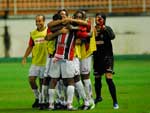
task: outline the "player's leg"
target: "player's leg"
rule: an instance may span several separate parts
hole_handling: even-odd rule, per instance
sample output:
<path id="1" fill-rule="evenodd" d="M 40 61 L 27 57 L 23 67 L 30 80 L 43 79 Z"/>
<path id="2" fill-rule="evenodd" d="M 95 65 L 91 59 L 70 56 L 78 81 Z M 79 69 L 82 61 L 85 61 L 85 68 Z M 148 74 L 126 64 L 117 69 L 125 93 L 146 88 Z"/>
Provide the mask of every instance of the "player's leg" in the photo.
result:
<path id="1" fill-rule="evenodd" d="M 101 91 L 102 87 L 102 75 L 104 74 L 104 70 L 103 61 L 104 60 L 98 59 L 94 57 L 94 62 L 93 66 L 95 79 L 95 83 L 94 84 L 96 97 L 94 101 L 95 103 L 96 105 L 97 103 L 102 101 Z"/>
<path id="2" fill-rule="evenodd" d="M 106 80 L 109 90 L 110 93 L 113 101 L 113 105 L 114 109 L 118 109 L 119 107 L 117 99 L 116 91 L 116 87 L 114 83 L 112 77 L 113 79 L 113 72 L 114 74 L 113 69 L 113 57 L 107 57 L 105 60 L 106 73 L 105 71 Z"/>
<path id="3" fill-rule="evenodd" d="M 40 103 L 40 108 L 41 110 L 47 108 L 48 106 L 49 97 L 48 96 L 48 88 L 50 80 L 49 74 L 51 63 L 51 58 L 48 57 L 46 63 L 46 68 L 45 68 L 43 81 L 41 94 L 42 98 L 41 105 Z"/>
<path id="4" fill-rule="evenodd" d="M 116 92 L 116 88 L 112 78 L 112 73 L 107 73 L 105 74 L 106 76 L 106 80 L 109 90 L 110 93 L 113 101 L 113 105 L 114 109 L 118 109 L 119 108 L 117 100 Z"/>
<path id="5" fill-rule="evenodd" d="M 75 73 L 74 79 L 75 83 L 75 95 L 77 98 L 78 102 L 80 106 L 80 108 L 83 103 L 82 101 L 84 101 L 84 106 L 88 106 L 89 105 L 88 100 L 86 97 L 86 95 L 83 84 L 81 80 L 80 73 L 80 62 L 78 58 L 76 56 L 73 61 L 74 65 Z"/>
<path id="6" fill-rule="evenodd" d="M 49 98 L 48 95 L 48 88 L 50 80 L 50 77 L 44 77 L 43 80 L 42 88 L 41 93 L 41 98 L 40 109 L 39 107 L 40 110 L 48 108 L 49 103 L 48 105 Z"/>
<path id="7" fill-rule="evenodd" d="M 73 61 L 70 61 L 66 60 L 66 61 L 61 63 L 61 67 L 62 77 L 63 81 L 67 87 L 67 92 L 66 90 L 67 98 L 67 109 L 70 110 L 74 110 L 74 107 L 72 106 L 74 94 L 74 77 L 73 79 L 74 75 L 74 70 L 75 72 L 74 68 L 74 64 Z"/>
<path id="8" fill-rule="evenodd" d="M 80 109 L 87 110 L 90 108 L 89 101 L 87 97 L 86 96 L 86 95 L 83 83 L 82 82 L 79 75 L 76 75 L 74 78 L 75 84 L 75 88 L 77 92 L 78 96 L 79 95 L 78 99 L 80 99 L 78 101 L 80 102 L 78 102 L 80 106 Z M 84 102 L 82 106 L 82 103 L 79 101 L 83 101 Z"/>
<path id="9" fill-rule="evenodd" d="M 96 96 L 95 100 L 94 101 L 96 105 L 97 103 L 102 101 L 101 93 L 102 83 L 102 76 L 95 76 L 95 84 L 94 84 Z"/>
<path id="10" fill-rule="evenodd" d="M 64 88 L 65 90 L 64 85 L 62 79 L 61 77 L 57 83 L 56 88 L 56 93 L 55 106 L 56 109 L 64 109 L 65 103 L 65 92 Z"/>
<path id="11" fill-rule="evenodd" d="M 92 88 L 92 84 L 90 78 L 91 64 L 92 56 L 89 56 L 89 57 L 82 60 L 81 61 L 81 76 L 84 83 L 85 90 L 87 95 L 87 99 L 88 98 L 91 105 L 91 109 L 95 108 L 95 104 L 93 99 Z"/>
<path id="12" fill-rule="evenodd" d="M 54 99 L 55 93 L 55 89 L 58 79 L 56 78 L 51 78 L 50 83 L 50 88 L 48 89 L 49 99 L 49 110 L 54 109 Z"/>
<path id="13" fill-rule="evenodd" d="M 39 107 L 42 102 L 42 88 L 43 80 L 44 76 L 45 66 L 38 66 L 39 73 L 38 78 L 39 76 Z"/>
<path id="14" fill-rule="evenodd" d="M 55 89 L 58 79 L 59 80 L 61 72 L 60 74 L 60 62 L 58 61 L 56 62 L 52 61 L 56 59 L 52 58 L 51 67 L 51 71 L 49 72 L 50 78 L 51 76 L 50 85 L 48 90 L 49 98 L 49 110 L 54 109 L 54 103 Z"/>
<path id="15" fill-rule="evenodd" d="M 29 72 L 29 82 L 33 92 L 34 93 L 35 101 L 32 105 L 33 108 L 39 107 L 39 95 L 38 86 L 36 82 L 37 75 L 39 74 L 37 67 L 38 66 L 32 65 L 31 66 Z"/>

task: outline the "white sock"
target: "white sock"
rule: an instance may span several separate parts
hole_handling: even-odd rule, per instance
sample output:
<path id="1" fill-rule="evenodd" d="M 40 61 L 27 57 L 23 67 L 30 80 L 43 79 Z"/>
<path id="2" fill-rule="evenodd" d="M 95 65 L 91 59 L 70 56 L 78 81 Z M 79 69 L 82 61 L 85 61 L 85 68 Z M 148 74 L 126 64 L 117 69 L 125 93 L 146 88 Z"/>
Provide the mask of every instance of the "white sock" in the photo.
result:
<path id="1" fill-rule="evenodd" d="M 48 89 L 49 97 L 49 104 L 53 105 L 54 103 L 54 99 L 55 89 Z"/>
<path id="2" fill-rule="evenodd" d="M 56 87 L 56 93 L 59 99 L 62 97 L 63 85 L 62 87 L 61 81 L 58 81 Z"/>
<path id="3" fill-rule="evenodd" d="M 76 81 L 75 86 L 77 90 L 78 95 L 79 93 L 79 97 L 83 98 L 85 101 L 86 97 L 86 96 L 83 84 L 82 84 L 81 80 L 77 82 Z"/>
<path id="4" fill-rule="evenodd" d="M 39 99 L 39 94 L 38 89 L 32 89 L 33 92 L 36 99 Z"/>
<path id="5" fill-rule="evenodd" d="M 85 89 L 88 99 L 91 99 L 92 97 L 92 85 L 90 79 L 84 79 L 86 80 L 82 80 L 84 81 Z"/>
<path id="6" fill-rule="evenodd" d="M 42 97 L 42 103 L 45 103 L 46 98 L 47 100 L 48 92 L 48 86 L 46 85 L 42 85 L 42 89 L 41 93 Z"/>
<path id="7" fill-rule="evenodd" d="M 70 105 L 71 105 L 73 101 L 74 91 L 74 86 L 70 85 L 67 87 L 67 104 Z"/>
<path id="8" fill-rule="evenodd" d="M 41 105 L 42 101 L 42 95 L 40 91 L 39 93 L 39 102 Z"/>

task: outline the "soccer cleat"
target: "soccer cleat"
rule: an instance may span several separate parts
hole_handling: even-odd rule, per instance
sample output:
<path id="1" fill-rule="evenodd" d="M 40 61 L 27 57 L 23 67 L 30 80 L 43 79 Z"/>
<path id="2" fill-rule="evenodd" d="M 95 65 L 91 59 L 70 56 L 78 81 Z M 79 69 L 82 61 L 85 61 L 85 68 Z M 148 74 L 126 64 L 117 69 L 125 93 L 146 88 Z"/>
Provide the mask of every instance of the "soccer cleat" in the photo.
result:
<path id="1" fill-rule="evenodd" d="M 92 107 L 89 105 L 90 106 L 85 105 L 84 105 L 79 108 L 82 110 L 88 110 Z"/>
<path id="2" fill-rule="evenodd" d="M 49 104 L 50 103 L 45 103 L 46 110 L 47 108 L 48 110 Z"/>
<path id="3" fill-rule="evenodd" d="M 32 105 L 32 108 L 38 108 L 39 106 L 39 99 L 35 99 L 35 101 Z"/>
<path id="4" fill-rule="evenodd" d="M 44 106 L 44 104 L 42 103 L 40 104 L 39 105 L 39 110 L 41 110 L 45 109 Z"/>
<path id="5" fill-rule="evenodd" d="M 54 106 L 53 105 L 49 105 L 48 110 L 51 110 L 49 111 L 54 110 Z"/>
<path id="6" fill-rule="evenodd" d="M 96 98 L 94 101 L 95 104 L 97 104 L 97 103 L 102 101 L 103 100 L 102 97 L 98 97 L 100 98 Z"/>
<path id="7" fill-rule="evenodd" d="M 89 101 L 90 105 L 90 108 L 91 110 L 95 108 L 95 104 L 93 99 L 92 97 Z"/>
<path id="8" fill-rule="evenodd" d="M 67 106 L 67 110 L 72 111 L 78 110 L 76 109 L 78 108 L 74 108 L 74 107 L 70 105 L 71 106 Z"/>
<path id="9" fill-rule="evenodd" d="M 91 110 L 95 108 L 95 103 L 92 103 L 90 107 Z"/>
<path id="10" fill-rule="evenodd" d="M 47 106 L 47 103 L 41 103 L 43 104 L 39 104 L 39 110 L 43 110 L 48 108 L 49 104 Z"/>
<path id="11" fill-rule="evenodd" d="M 61 103 L 55 103 L 54 106 L 55 109 L 62 109 L 62 107 Z"/>
<path id="12" fill-rule="evenodd" d="M 119 106 L 116 102 L 113 106 L 114 109 L 119 109 Z"/>

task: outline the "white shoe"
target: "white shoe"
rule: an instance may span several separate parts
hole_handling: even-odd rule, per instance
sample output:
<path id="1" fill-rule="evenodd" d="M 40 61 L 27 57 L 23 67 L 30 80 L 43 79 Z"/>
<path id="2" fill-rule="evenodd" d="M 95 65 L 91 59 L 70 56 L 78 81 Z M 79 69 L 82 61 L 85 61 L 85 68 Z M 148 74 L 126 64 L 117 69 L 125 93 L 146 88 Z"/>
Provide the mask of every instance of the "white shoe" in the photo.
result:
<path id="1" fill-rule="evenodd" d="M 54 106 L 53 105 L 49 105 L 48 110 L 54 110 Z"/>
<path id="2" fill-rule="evenodd" d="M 69 105 L 68 107 L 67 105 L 67 110 L 72 111 L 78 110 L 71 105 Z"/>
<path id="3" fill-rule="evenodd" d="M 95 108 L 95 104 L 93 98 L 91 98 L 90 101 L 90 105 L 91 107 L 90 108 L 91 110 Z"/>
<path id="4" fill-rule="evenodd" d="M 114 109 L 119 109 L 119 106 L 116 102 L 113 106 Z"/>
<path id="5" fill-rule="evenodd" d="M 95 103 L 92 103 L 90 108 L 91 110 L 95 108 Z"/>

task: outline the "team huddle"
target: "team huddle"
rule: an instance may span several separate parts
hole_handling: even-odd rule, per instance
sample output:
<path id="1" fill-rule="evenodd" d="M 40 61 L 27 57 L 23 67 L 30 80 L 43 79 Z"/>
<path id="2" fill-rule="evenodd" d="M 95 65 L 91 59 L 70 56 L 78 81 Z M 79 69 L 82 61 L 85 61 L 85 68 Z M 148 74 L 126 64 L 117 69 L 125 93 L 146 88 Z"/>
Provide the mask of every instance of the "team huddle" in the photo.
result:
<path id="1" fill-rule="evenodd" d="M 113 100 L 113 108 L 118 109 L 119 107 L 116 95 L 116 90 L 115 85 L 112 79 L 113 72 L 113 61 L 114 63 L 113 54 L 111 40 L 115 38 L 115 35 L 113 31 L 110 27 L 105 25 L 106 20 L 106 16 L 100 13 L 96 13 L 95 20 L 86 17 L 86 12 L 83 10 L 79 10 L 74 13 L 72 17 L 69 17 L 67 10 L 61 8 L 57 13 L 53 15 L 52 21 L 51 21 L 45 26 L 45 15 L 37 15 L 35 20 L 37 28 L 30 33 L 30 37 L 28 46 L 22 60 L 22 64 L 26 64 L 26 59 L 32 51 L 32 62 L 31 66 L 29 70 L 29 82 L 35 96 L 35 101 L 32 106 L 34 108 L 38 108 L 41 110 L 46 109 L 53 110 L 58 109 L 75 110 L 79 109 L 83 110 L 87 110 L 94 109 L 96 104 L 102 101 L 101 90 L 102 86 L 101 79 L 102 75 L 105 74 L 110 93 Z M 91 67 L 94 69 L 95 83 L 94 85 L 96 96 L 94 100 L 92 89 L 92 84 L 90 78 Z M 73 105 L 74 96 L 76 97 L 79 104 L 78 108 L 75 108 Z M 39 88 L 36 82 L 37 76 L 39 79 Z M 94 27 L 94 23 L 96 24 Z"/>

